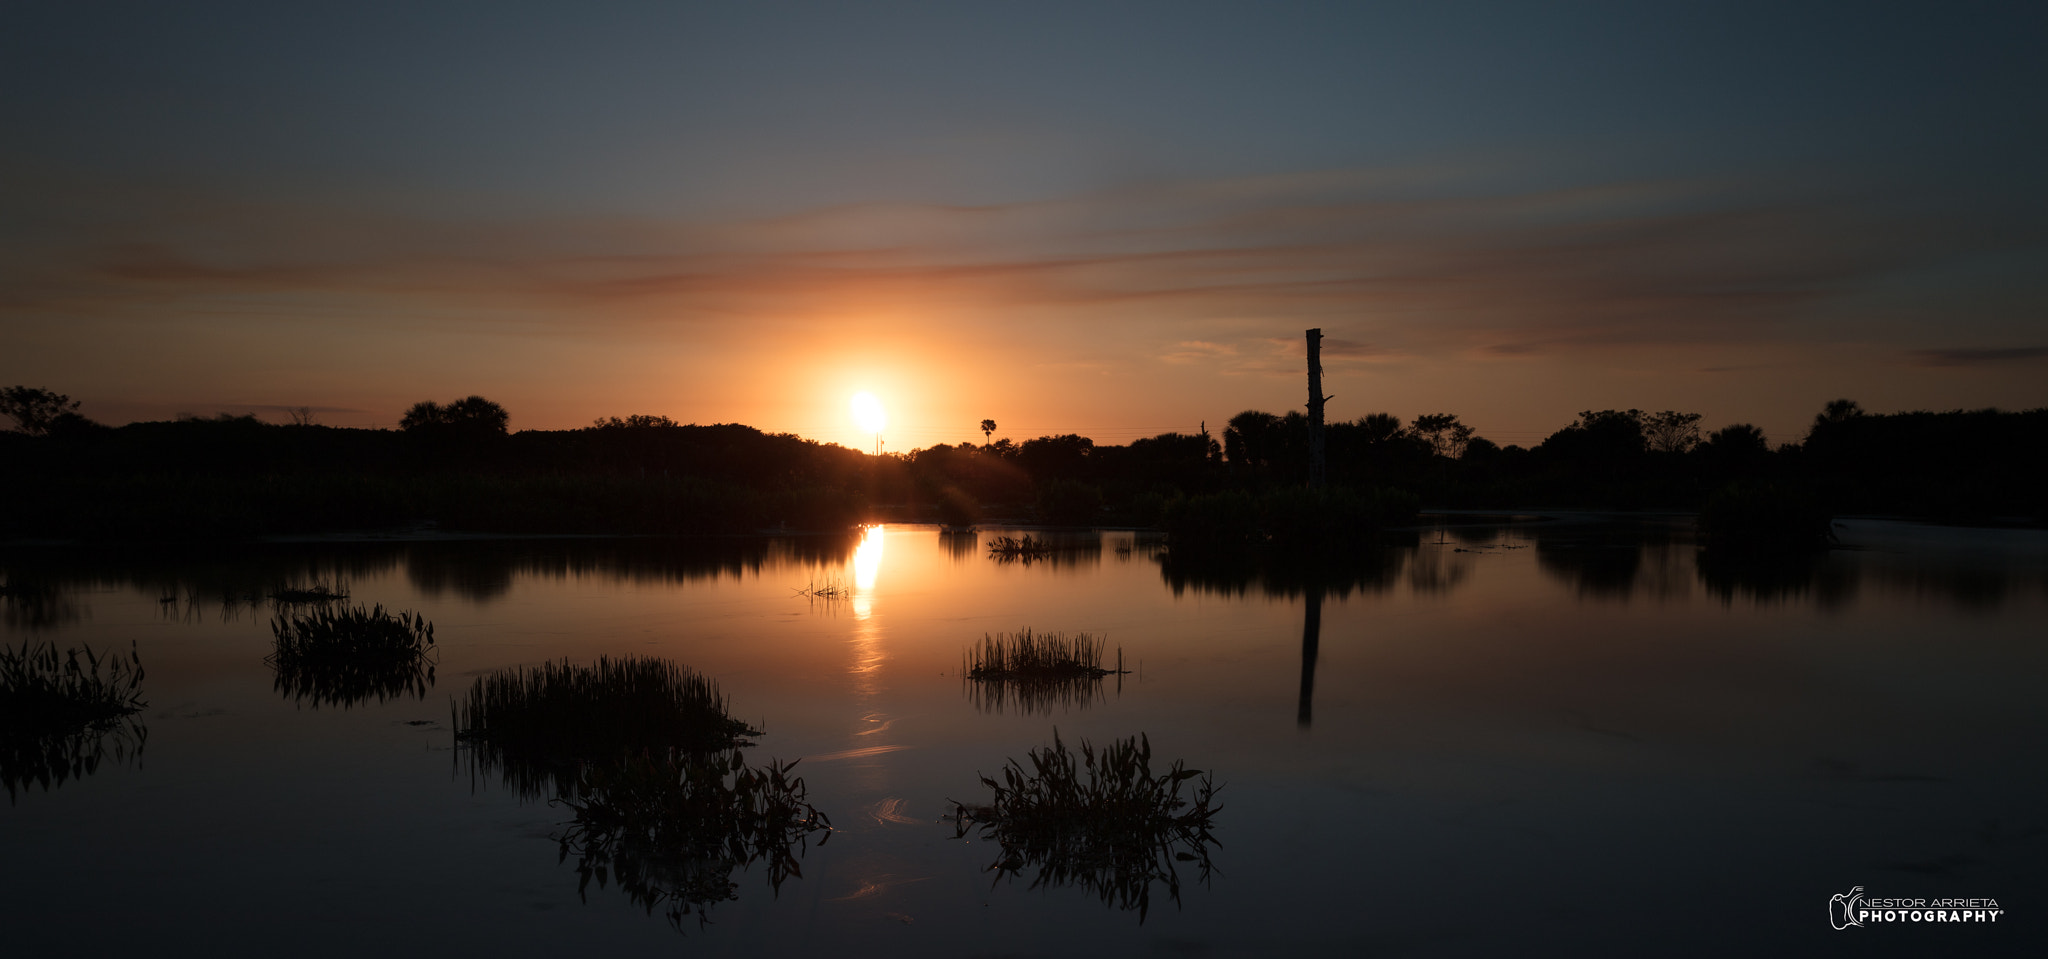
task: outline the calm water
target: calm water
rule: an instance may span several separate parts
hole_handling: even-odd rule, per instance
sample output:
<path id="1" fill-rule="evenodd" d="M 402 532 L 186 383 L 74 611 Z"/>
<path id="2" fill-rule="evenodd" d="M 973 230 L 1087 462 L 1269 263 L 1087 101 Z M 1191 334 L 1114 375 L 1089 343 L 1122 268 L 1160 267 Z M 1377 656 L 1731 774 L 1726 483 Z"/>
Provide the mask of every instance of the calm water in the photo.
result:
<path id="1" fill-rule="evenodd" d="M 4 639 L 138 648 L 147 673 L 146 747 L 48 789 L 30 785 L 0 810 L 0 922 L 9 955 L 832 954 L 907 956 L 1498 954 L 1548 943 L 1584 953 L 1721 954 L 1750 949 L 1855 954 L 2030 952 L 2042 942 L 2048 850 L 2048 536 L 1854 522 L 1844 538 L 1865 548 L 1779 568 L 1701 566 L 1682 528 L 1570 522 L 1431 530 L 1311 589 L 1282 577 L 1169 569 L 1141 536 L 1104 531 L 1048 562 L 997 563 L 977 540 L 897 526 L 845 541 L 795 540 L 685 548 L 657 542 L 565 541 L 259 547 L 231 555 L 122 557 L 17 552 L 0 560 L 10 584 L 48 588 L 7 600 Z M 472 776 L 450 730 L 450 698 L 494 668 L 611 654 L 668 656 L 718 680 L 740 718 L 766 730 L 751 758 L 792 758 L 836 830 L 776 893 L 758 866 L 738 874 L 738 897 L 677 928 L 612 887 L 584 890 L 554 841 L 571 813 Z M 1157 758 L 1213 771 L 1224 785 L 1210 882 L 1185 877 L 1178 905 L 1156 884 L 1144 921 L 1083 889 L 995 879 L 996 845 L 955 839 L 949 799 L 986 800 L 978 778 L 1050 739 L 1148 736 Z M 426 697 L 317 709 L 277 692 L 268 666 L 270 609 L 242 598 L 285 583 L 340 579 L 358 601 L 421 611 L 435 623 L 441 661 Z M 1082 701 L 1032 713 L 991 709 L 963 688 L 959 662 L 970 641 L 1020 628 L 1105 634 L 1136 671 Z M 1828 898 L 1859 884 L 1872 897 L 1998 899 L 2000 923 L 1829 928 Z M 851 588 L 843 600 L 806 600 L 796 589 L 833 581 Z M 1304 618 L 1320 607 L 1312 670 L 1304 670 Z"/>

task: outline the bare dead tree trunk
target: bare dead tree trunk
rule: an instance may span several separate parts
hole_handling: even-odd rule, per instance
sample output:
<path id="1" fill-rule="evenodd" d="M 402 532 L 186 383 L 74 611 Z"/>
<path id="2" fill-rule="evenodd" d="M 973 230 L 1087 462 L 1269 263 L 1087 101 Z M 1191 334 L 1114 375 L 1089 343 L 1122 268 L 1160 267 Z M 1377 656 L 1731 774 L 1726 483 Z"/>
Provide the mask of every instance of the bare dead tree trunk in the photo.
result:
<path id="1" fill-rule="evenodd" d="M 1326 481 L 1325 454 L 1325 401 L 1331 398 L 1322 394 L 1320 351 L 1321 329 L 1306 330 L 1309 404 L 1309 446 L 1310 458 L 1308 484 L 1311 489 L 1324 488 Z"/>

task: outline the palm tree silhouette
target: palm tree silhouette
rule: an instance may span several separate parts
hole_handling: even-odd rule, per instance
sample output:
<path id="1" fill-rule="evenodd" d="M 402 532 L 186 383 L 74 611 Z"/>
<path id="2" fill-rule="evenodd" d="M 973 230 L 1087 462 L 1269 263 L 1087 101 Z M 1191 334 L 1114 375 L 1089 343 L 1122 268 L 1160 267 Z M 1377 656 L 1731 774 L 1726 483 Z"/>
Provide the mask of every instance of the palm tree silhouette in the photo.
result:
<path id="1" fill-rule="evenodd" d="M 983 419 L 980 424 L 980 429 L 985 433 L 985 448 L 988 444 L 988 440 L 997 428 L 996 422 L 992 419 Z"/>

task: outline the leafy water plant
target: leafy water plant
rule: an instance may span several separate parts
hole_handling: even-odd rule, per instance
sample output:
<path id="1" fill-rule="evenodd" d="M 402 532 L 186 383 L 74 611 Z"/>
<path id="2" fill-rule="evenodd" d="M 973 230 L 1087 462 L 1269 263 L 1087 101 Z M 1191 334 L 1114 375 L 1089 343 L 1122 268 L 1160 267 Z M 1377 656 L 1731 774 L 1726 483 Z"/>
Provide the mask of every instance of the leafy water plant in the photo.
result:
<path id="1" fill-rule="evenodd" d="M 1190 863 L 1204 885 L 1213 873 L 1209 848 L 1218 844 L 1211 831 L 1218 806 L 1213 775 L 1175 761 L 1169 771 L 1153 775 L 1149 739 L 1142 734 L 1097 749 L 1084 740 L 1078 757 L 1063 744 L 1055 730 L 1053 744 L 1027 753 L 1030 770 L 1013 758 L 1001 771 L 1001 781 L 983 775 L 980 782 L 994 792 L 986 805 L 955 802 L 956 839 L 978 826 L 980 838 L 1000 843 L 1001 853 L 989 868 L 1000 880 L 1036 867 L 1031 889 L 1073 884 L 1096 893 L 1106 905 L 1137 911 L 1142 924 L 1148 911 L 1151 885 L 1160 881 L 1178 906 L 1181 886 L 1177 863 Z M 1182 788 L 1199 777 L 1186 799 Z"/>
<path id="2" fill-rule="evenodd" d="M 559 800 L 577 816 L 556 838 L 563 861 L 573 852 L 578 858 L 579 896 L 584 897 L 593 878 L 602 889 L 609 879 L 650 914 L 659 906 L 680 932 L 684 919 L 694 913 L 702 925 L 712 904 L 738 898 L 732 871 L 765 861 L 770 885 L 777 893 L 786 879 L 801 876 L 799 858 L 816 832 L 821 846 L 830 838 L 830 820 L 808 802 L 803 778 L 791 775 L 795 762 L 749 767 L 737 748 L 717 754 L 642 751 L 616 760 L 584 765 L 570 797 Z"/>
<path id="3" fill-rule="evenodd" d="M 435 671 L 433 625 L 416 612 L 387 613 L 380 604 L 371 608 L 322 605 L 302 614 L 280 614 L 273 618 L 274 650 L 266 660 L 276 672 L 275 689 L 297 701 L 347 706 L 373 699 L 380 701 L 409 695 L 422 699 L 433 683 Z"/>
<path id="4" fill-rule="evenodd" d="M 60 655 L 53 643 L 23 643 L 19 649 L 0 646 L 0 779 L 13 801 L 19 790 L 34 782 L 46 790 L 59 783 L 93 773 L 104 760 L 138 757 L 146 740 L 146 729 L 131 717 L 147 705 L 138 692 L 144 673 L 133 644 L 128 657 L 96 653 L 88 647 L 71 649 Z"/>
<path id="5" fill-rule="evenodd" d="M 133 714 L 148 705 L 140 699 L 139 686 L 145 675 L 133 644 L 128 658 L 96 653 L 88 647 L 68 649 L 61 657 L 53 643 L 25 643 L 18 649 L 0 646 L 0 720 L 10 728 L 74 728 Z"/>
<path id="6" fill-rule="evenodd" d="M 561 661 L 504 670 L 478 677 L 459 708 L 458 738 L 472 745 L 474 769 L 484 774 L 501 773 L 507 784 L 529 799 L 549 794 L 565 798 L 571 795 L 582 763 L 609 761 L 641 752 L 708 753 L 746 745 L 745 739 L 760 733 L 728 715 L 729 703 L 712 680 L 670 661 L 651 657 L 604 658 L 589 667 Z"/>

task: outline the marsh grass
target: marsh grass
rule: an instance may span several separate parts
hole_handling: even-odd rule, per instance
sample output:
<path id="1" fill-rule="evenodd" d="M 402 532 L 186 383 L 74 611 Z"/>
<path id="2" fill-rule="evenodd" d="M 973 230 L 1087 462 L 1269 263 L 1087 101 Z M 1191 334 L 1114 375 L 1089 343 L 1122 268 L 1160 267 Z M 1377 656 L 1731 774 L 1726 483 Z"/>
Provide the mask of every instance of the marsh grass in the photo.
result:
<path id="1" fill-rule="evenodd" d="M 1000 559 L 1018 560 L 1045 556 L 1059 551 L 1060 547 L 1048 540 L 1036 539 L 1027 534 L 1019 539 L 1006 536 L 998 536 L 990 541 L 988 549 L 989 554 Z"/>
<path id="2" fill-rule="evenodd" d="M 1036 633 L 1028 628 L 1012 634 L 985 634 L 981 646 L 969 648 L 964 657 L 965 674 L 973 680 L 1012 680 L 1077 677 L 1095 678 L 1128 671 L 1122 669 L 1122 652 L 1119 647 L 1116 669 L 1102 667 L 1106 649 L 1106 637 L 1099 637 L 1083 632 L 1070 637 L 1064 633 Z"/>
<path id="3" fill-rule="evenodd" d="M 53 644 L 24 642 L 19 649 L 0 646 L 0 777 L 13 803 L 19 791 L 34 783 L 47 790 L 70 779 L 92 774 L 103 761 L 138 758 L 147 739 L 146 729 L 131 717 L 146 706 L 138 691 L 145 674 L 133 644 L 129 656 L 96 653 L 89 648 L 71 649 L 60 655 Z"/>
<path id="4" fill-rule="evenodd" d="M 580 898 L 594 879 L 601 889 L 611 881 L 651 915 L 659 907 L 678 931 L 693 913 L 702 926 L 712 904 L 738 898 L 732 872 L 765 862 L 769 885 L 778 894 L 787 878 L 801 877 L 800 858 L 813 834 L 821 832 L 819 846 L 830 838 L 830 820 L 808 802 L 804 780 L 791 774 L 796 762 L 749 767 L 736 747 L 716 754 L 646 751 L 582 767 L 572 795 L 559 801 L 574 811 L 577 818 L 557 837 L 560 860 L 576 855 Z"/>
<path id="5" fill-rule="evenodd" d="M 276 672 L 275 689 L 295 701 L 348 707 L 374 698 L 379 701 L 405 697 L 423 698 L 435 679 L 433 626 L 420 614 L 408 612 L 389 613 L 380 605 L 369 608 L 322 605 L 302 614 L 281 613 L 273 618 L 274 649 L 266 661 Z"/>
<path id="6" fill-rule="evenodd" d="M 333 585 L 318 582 L 300 587 L 281 587 L 270 593 L 268 597 L 277 606 L 307 605 L 344 601 L 349 598 L 348 588 L 344 585 Z"/>
<path id="7" fill-rule="evenodd" d="M 1021 538 L 1002 536 L 995 537 L 988 544 L 987 555 L 999 563 L 1074 565 L 1090 561 L 1099 561 L 1102 551 L 1100 535 L 1090 532 L 1057 533 L 1041 538 L 1026 535 Z"/>
<path id="8" fill-rule="evenodd" d="M 836 612 L 840 605 L 850 600 L 854 592 L 854 586 L 837 577 L 829 577 L 822 582 L 812 581 L 795 590 L 795 595 L 806 599 L 813 611 L 821 608 L 828 613 Z"/>
<path id="9" fill-rule="evenodd" d="M 603 658 L 588 667 L 566 661 L 502 670 L 477 678 L 459 708 L 457 738 L 471 745 L 472 773 L 498 776 L 524 798 L 570 797 L 579 778 L 578 765 L 642 753 L 709 753 L 751 744 L 743 740 L 760 733 L 728 715 L 729 704 L 713 681 L 688 668 L 663 659 L 645 657 Z"/>
<path id="10" fill-rule="evenodd" d="M 1037 633 L 1028 628 L 1012 634 L 985 634 L 981 645 L 970 647 L 963 655 L 962 676 L 977 710 L 1000 713 L 1013 703 L 1024 715 L 1088 706 L 1103 697 L 1100 680 L 1110 675 L 1124 675 L 1122 649 L 1118 649 L 1114 669 L 1102 666 L 1107 652 L 1106 639 L 1089 634 Z"/>
<path id="11" fill-rule="evenodd" d="M 1029 751 L 1024 764 L 1010 759 L 997 778 L 979 777 L 994 794 L 985 806 L 955 802 L 956 839 L 978 827 L 980 839 L 997 841 L 1002 850 L 989 868 L 1000 882 L 1035 867 L 1030 889 L 1075 885 L 1097 894 L 1107 906 L 1138 912 L 1141 924 L 1149 912 L 1151 885 L 1162 882 L 1170 898 L 1179 905 L 1181 884 L 1178 862 L 1188 864 L 1205 885 L 1212 875 L 1213 818 L 1220 808 L 1212 775 L 1175 761 L 1169 771 L 1153 774 L 1149 741 L 1144 735 L 1115 741 L 1099 749 L 1082 740 L 1078 754 L 1068 749 L 1055 731 L 1053 745 Z"/>

